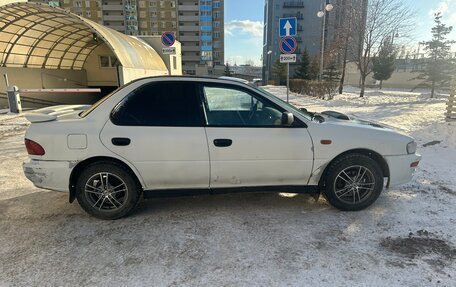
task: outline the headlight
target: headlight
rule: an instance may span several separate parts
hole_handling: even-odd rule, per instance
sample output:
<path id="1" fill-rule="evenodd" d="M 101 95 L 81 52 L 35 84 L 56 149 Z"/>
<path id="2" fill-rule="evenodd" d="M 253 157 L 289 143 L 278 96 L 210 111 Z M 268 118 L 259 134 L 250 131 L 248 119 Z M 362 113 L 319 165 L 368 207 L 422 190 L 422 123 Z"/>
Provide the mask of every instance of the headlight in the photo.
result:
<path id="1" fill-rule="evenodd" d="M 414 154 L 416 151 L 417 145 L 415 141 L 411 141 L 413 142 L 408 143 L 406 147 L 407 153 L 410 154 Z"/>

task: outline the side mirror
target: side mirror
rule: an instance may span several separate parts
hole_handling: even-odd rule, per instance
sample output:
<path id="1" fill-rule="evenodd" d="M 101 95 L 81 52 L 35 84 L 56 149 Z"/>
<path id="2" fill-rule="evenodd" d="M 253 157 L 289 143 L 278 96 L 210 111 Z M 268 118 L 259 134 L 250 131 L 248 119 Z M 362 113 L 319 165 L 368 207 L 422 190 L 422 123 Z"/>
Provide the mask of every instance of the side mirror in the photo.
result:
<path id="1" fill-rule="evenodd" d="M 282 113 L 282 125 L 286 126 L 290 126 L 294 121 L 294 115 L 290 112 L 286 112 Z"/>

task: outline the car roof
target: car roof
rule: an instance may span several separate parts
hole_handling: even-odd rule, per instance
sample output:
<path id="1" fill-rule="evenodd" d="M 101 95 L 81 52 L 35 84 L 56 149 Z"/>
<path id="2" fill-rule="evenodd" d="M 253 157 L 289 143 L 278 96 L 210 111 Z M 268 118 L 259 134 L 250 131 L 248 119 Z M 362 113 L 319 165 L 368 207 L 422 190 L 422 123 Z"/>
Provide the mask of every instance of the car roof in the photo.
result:
<path id="1" fill-rule="evenodd" d="M 170 80 L 174 81 L 179 80 L 188 81 L 203 82 L 207 82 L 208 80 L 212 82 L 224 83 L 249 85 L 249 82 L 246 80 L 234 77 L 229 77 L 225 76 L 219 77 L 201 76 L 183 75 L 182 75 L 164 75 L 160 76 L 155 76 L 140 78 L 133 80 L 127 84 L 131 84 L 135 82 L 146 80 L 164 80 L 162 81 Z"/>

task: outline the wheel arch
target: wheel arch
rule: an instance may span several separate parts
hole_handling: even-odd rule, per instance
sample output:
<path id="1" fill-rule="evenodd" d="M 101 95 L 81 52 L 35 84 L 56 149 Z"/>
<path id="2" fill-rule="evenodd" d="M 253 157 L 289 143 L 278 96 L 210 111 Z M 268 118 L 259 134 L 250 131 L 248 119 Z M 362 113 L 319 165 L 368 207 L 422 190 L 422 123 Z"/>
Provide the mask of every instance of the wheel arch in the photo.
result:
<path id="1" fill-rule="evenodd" d="M 119 159 L 107 156 L 97 156 L 95 157 L 91 157 L 77 163 L 77 164 L 72 170 L 70 175 L 69 186 L 69 202 L 71 203 L 75 200 L 76 196 L 76 182 L 80 174 L 84 169 L 86 167 L 93 163 L 100 162 L 110 163 L 122 166 L 124 168 L 131 173 L 131 174 L 137 182 L 139 187 L 143 187 L 141 179 L 138 173 L 131 167 L 123 161 Z"/>
<path id="2" fill-rule="evenodd" d="M 380 168 L 382 169 L 383 175 L 384 177 L 388 177 L 388 182 L 390 177 L 389 167 L 385 159 L 378 153 L 372 150 L 363 148 L 357 148 L 359 149 L 354 149 L 346 151 L 340 154 L 335 157 L 330 161 L 328 163 L 325 168 L 320 177 L 318 186 L 319 186 L 320 191 L 322 190 L 325 178 L 327 174 L 329 168 L 333 162 L 344 156 L 351 154 L 361 154 L 369 157 L 379 164 Z"/>

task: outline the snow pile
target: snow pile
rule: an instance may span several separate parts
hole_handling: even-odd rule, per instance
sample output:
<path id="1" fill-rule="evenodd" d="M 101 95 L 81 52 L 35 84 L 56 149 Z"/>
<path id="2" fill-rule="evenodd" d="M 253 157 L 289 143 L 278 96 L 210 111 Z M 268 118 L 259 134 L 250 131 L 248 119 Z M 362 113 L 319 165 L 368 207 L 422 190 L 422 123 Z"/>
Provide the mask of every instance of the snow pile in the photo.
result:
<path id="1" fill-rule="evenodd" d="M 456 122 L 445 122 L 446 94 L 430 99 L 425 91 L 412 92 L 368 89 L 364 98 L 359 98 L 357 88 L 349 87 L 331 102 L 290 93 L 291 103 L 312 111 L 334 110 L 387 124 L 416 138 L 419 151 L 423 156 L 413 180 L 407 184 L 384 191 L 373 206 L 358 212 L 339 212 L 322 199 L 317 202 L 303 195 L 284 197 L 273 194 L 238 194 L 151 200 L 140 205 L 137 212 L 130 217 L 116 221 L 99 221 L 86 215 L 76 204 L 68 204 L 68 194 L 44 191 L 34 187 L 23 175 L 21 164 L 27 157 L 23 142 L 25 129 L 28 124 L 22 116 L 0 114 L 0 252 L 0 286 L 55 285 L 92 285 L 96 286 L 125 285 L 182 286 L 455 286 L 456 268 Z M 269 86 L 265 89 L 286 100 L 286 88 Z"/>

